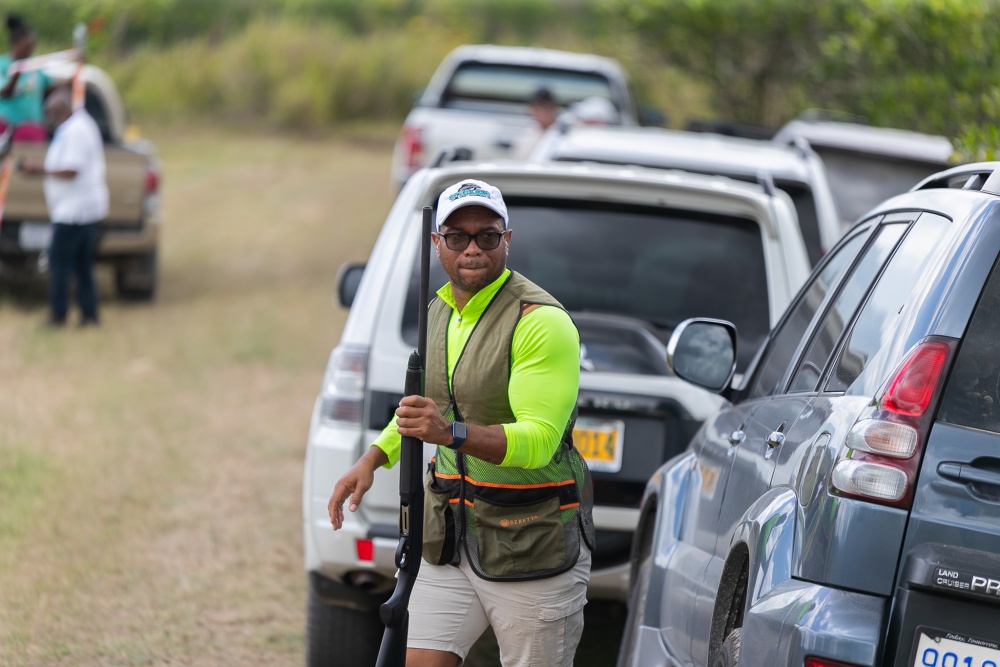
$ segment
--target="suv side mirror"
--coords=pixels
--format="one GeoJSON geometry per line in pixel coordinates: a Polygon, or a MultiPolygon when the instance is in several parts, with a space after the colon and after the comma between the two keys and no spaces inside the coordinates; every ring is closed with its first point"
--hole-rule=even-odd
{"type": "Polygon", "coordinates": [[[728,387],[734,375],[736,366],[736,345],[737,333],[734,325],[726,321],[702,318],[684,320],[674,330],[667,345],[667,363],[675,375],[691,383],[716,393],[722,392],[728,387]]]}
{"type": "Polygon", "coordinates": [[[350,263],[342,266],[338,272],[337,281],[337,292],[340,305],[346,308],[350,308],[356,296],[365,268],[365,264],[350,263]]]}

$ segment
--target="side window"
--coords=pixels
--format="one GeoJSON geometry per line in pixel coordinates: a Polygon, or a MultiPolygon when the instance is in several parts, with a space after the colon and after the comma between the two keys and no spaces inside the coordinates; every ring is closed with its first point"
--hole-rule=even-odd
{"type": "Polygon", "coordinates": [[[1000,261],[994,268],[963,340],[943,397],[940,419],[953,424],[1000,433],[1000,261]]]}
{"type": "Polygon", "coordinates": [[[882,227],[878,236],[842,289],[816,329],[788,390],[793,392],[814,390],[831,355],[839,340],[892,251],[906,230],[907,224],[893,224],[882,227]]]}
{"type": "Polygon", "coordinates": [[[819,274],[814,277],[812,281],[789,312],[770,342],[769,347],[760,363],[750,388],[749,397],[753,398],[771,394],[783,377],[798,344],[827,294],[850,266],[864,244],[867,234],[861,232],[836,249],[819,274]]]}
{"type": "Polygon", "coordinates": [[[892,325],[901,311],[907,298],[927,264],[933,251],[950,226],[950,220],[940,216],[924,213],[911,228],[890,261],[863,308],[842,351],[834,372],[828,380],[826,390],[836,392],[845,391],[858,378],[874,357],[893,334],[892,325]]]}

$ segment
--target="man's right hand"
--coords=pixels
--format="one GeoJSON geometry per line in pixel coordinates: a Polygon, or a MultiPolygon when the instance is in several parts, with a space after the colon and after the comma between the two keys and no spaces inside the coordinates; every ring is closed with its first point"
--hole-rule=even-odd
{"type": "Polygon", "coordinates": [[[364,494],[369,490],[373,483],[375,470],[388,462],[388,456],[379,448],[373,445],[337,482],[328,504],[328,510],[333,529],[338,530],[342,527],[344,518],[343,509],[344,502],[350,497],[349,508],[351,512],[356,511],[364,494]]]}

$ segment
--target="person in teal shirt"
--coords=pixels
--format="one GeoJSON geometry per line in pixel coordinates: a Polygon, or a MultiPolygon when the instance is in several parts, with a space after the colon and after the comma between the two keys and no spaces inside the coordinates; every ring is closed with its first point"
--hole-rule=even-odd
{"type": "Polygon", "coordinates": [[[36,33],[17,15],[7,15],[7,24],[9,35],[10,49],[8,53],[0,55],[0,132],[4,131],[10,126],[14,126],[13,141],[46,141],[48,137],[44,122],[44,100],[51,80],[41,71],[10,72],[11,67],[17,62],[30,57],[34,51],[36,43],[36,33]]]}

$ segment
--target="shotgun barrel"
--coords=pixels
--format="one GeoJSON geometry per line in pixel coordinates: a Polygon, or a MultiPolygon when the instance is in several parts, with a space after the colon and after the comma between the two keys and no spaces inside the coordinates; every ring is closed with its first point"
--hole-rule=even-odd
{"type": "MultiPolygon", "coordinates": [[[[391,596],[380,608],[380,617],[386,627],[375,667],[404,667],[408,627],[408,603],[419,568],[422,555],[423,502],[423,442],[414,437],[402,437],[400,455],[400,539],[396,551],[395,562],[398,569],[396,587],[391,596]]],[[[418,297],[418,350],[410,354],[405,378],[404,395],[422,395],[426,353],[430,234],[433,212],[429,206],[423,210],[423,224],[420,249],[420,283],[418,297]]]]}

